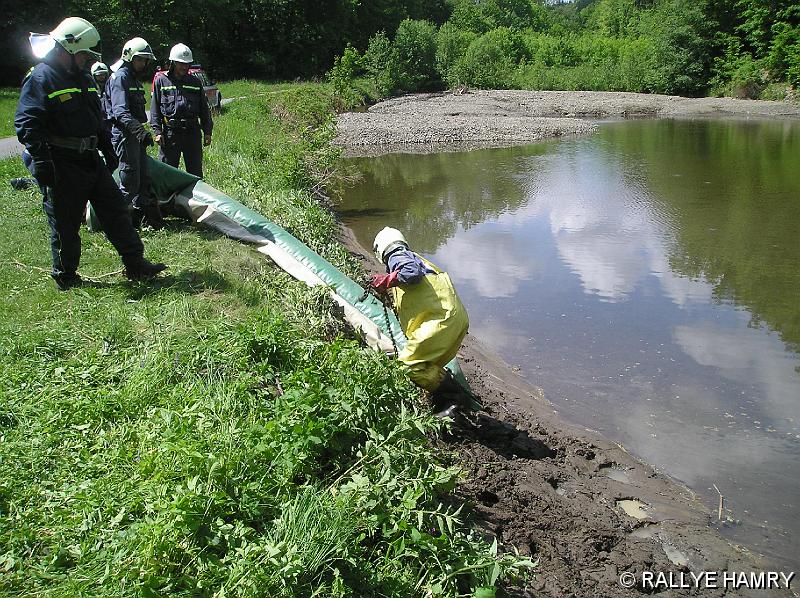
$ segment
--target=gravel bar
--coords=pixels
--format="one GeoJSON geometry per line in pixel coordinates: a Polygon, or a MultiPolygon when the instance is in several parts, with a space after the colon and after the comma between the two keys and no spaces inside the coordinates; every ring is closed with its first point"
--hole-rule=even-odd
{"type": "Polygon", "coordinates": [[[586,119],[668,117],[680,118],[693,117],[775,118],[800,119],[800,106],[794,103],[723,98],[686,98],[675,96],[614,92],[591,92],[495,90],[476,90],[460,93],[454,92],[405,95],[378,103],[364,112],[342,113],[337,120],[338,134],[334,144],[344,147],[348,155],[371,155],[396,151],[425,153],[450,149],[466,149],[524,144],[549,138],[591,133],[597,125],[586,119]]]}

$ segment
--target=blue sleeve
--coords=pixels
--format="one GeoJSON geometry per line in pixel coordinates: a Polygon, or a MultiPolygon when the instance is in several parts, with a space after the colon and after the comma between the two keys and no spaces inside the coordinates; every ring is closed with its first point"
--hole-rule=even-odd
{"type": "Polygon", "coordinates": [[[155,135],[162,135],[162,115],[160,106],[161,98],[161,77],[157,76],[153,83],[150,108],[149,122],[155,135]]]}
{"type": "Polygon", "coordinates": [[[400,284],[414,284],[420,282],[429,271],[422,260],[415,254],[408,250],[400,250],[392,253],[388,259],[388,267],[389,273],[397,272],[397,279],[400,284]]]}
{"type": "Polygon", "coordinates": [[[14,123],[18,139],[25,146],[35,162],[51,160],[50,152],[46,142],[47,138],[47,96],[40,80],[35,77],[28,77],[23,85],[15,115],[14,123]]]}
{"type": "Polygon", "coordinates": [[[202,90],[202,84],[201,82],[200,119],[201,127],[205,136],[211,136],[213,129],[213,121],[211,116],[207,98],[205,94],[202,90]]]}
{"type": "Polygon", "coordinates": [[[110,87],[110,97],[112,109],[112,117],[117,125],[130,133],[134,133],[140,126],[140,122],[132,116],[129,105],[128,94],[128,82],[126,76],[117,74],[109,79],[110,87]]]}
{"type": "Polygon", "coordinates": [[[213,129],[213,121],[211,116],[207,98],[204,89],[202,80],[196,76],[190,76],[194,80],[193,84],[198,86],[200,90],[200,98],[199,117],[202,131],[205,136],[211,136],[213,129]]]}

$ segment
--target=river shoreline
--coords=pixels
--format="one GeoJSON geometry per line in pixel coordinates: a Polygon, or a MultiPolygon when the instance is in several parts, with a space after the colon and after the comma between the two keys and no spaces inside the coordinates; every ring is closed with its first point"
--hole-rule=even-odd
{"type": "MultiPolygon", "coordinates": [[[[444,451],[453,451],[466,476],[456,495],[468,506],[481,530],[499,539],[503,547],[539,559],[534,578],[524,587],[508,588],[512,596],[598,596],[627,597],[650,593],[655,589],[621,587],[619,576],[630,571],[639,579],[644,571],[671,573],[711,571],[761,572],[775,568],[762,557],[726,540],[718,531],[728,523],[706,507],[692,490],[632,455],[621,445],[590,429],[566,422],[539,388],[523,377],[469,333],[457,357],[474,393],[479,396],[487,411],[477,416],[478,427],[433,441],[444,451]]],[[[380,264],[345,225],[340,224],[340,240],[371,274],[381,272],[380,264]]],[[[674,588],[668,595],[724,596],[730,594],[721,588],[674,588]]],[[[791,592],[777,590],[770,592],[738,593],[744,596],[796,596],[791,592]]]]}
{"type": "MultiPolygon", "coordinates": [[[[514,589],[516,595],[634,596],[651,588],[627,589],[619,584],[620,575],[631,571],[641,580],[641,572],[764,571],[772,568],[758,556],[728,542],[719,532],[722,523],[691,490],[628,453],[624,448],[592,430],[575,426],[562,419],[540,390],[468,335],[459,355],[466,376],[488,410],[479,417],[479,429],[436,441],[445,449],[454,450],[467,476],[459,490],[461,498],[471,507],[480,527],[497,537],[507,549],[515,548],[540,560],[535,577],[527,587],[514,589]]],[[[356,128],[353,123],[360,118],[342,114],[337,141],[349,155],[373,155],[395,151],[424,152],[493,147],[590,132],[596,126],[576,117],[699,117],[713,115],[767,118],[799,118],[800,108],[791,104],[711,98],[695,100],[633,94],[546,92],[476,92],[472,94],[426,94],[394,99],[374,106],[356,128]],[[431,118],[442,132],[452,123],[458,126],[448,130],[449,142],[431,141],[432,136],[417,135],[431,118]],[[537,135],[523,141],[508,135],[510,121],[504,119],[529,119],[523,133],[537,135]],[[488,127],[494,132],[479,146],[471,135],[488,127]],[[536,130],[540,120],[556,121],[536,130]],[[484,120],[484,126],[469,124],[484,120]],[[536,105],[535,98],[547,98],[536,105]],[[453,121],[455,111],[462,118],[453,121]]],[[[348,229],[342,226],[342,242],[361,259],[369,272],[381,267],[348,229]]],[[[669,595],[723,596],[726,592],[721,588],[671,588],[669,595]]],[[[795,595],[778,591],[773,595],[795,595]]]]}
{"type": "Polygon", "coordinates": [[[333,144],[343,147],[346,156],[370,156],[388,153],[429,153],[526,144],[552,138],[592,133],[598,125],[586,119],[623,118],[701,118],[708,117],[794,119],[800,118],[800,106],[794,103],[726,98],[689,98],[621,92],[541,92],[510,90],[476,90],[460,93],[450,92],[407,95],[377,103],[364,112],[342,113],[337,120],[338,134],[333,144]]]}

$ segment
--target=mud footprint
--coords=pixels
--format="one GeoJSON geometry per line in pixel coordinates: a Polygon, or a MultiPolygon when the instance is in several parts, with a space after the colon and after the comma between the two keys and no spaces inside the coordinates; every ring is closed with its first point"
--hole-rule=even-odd
{"type": "Polygon", "coordinates": [[[496,453],[508,459],[515,458],[538,460],[555,457],[557,452],[541,441],[533,438],[525,431],[520,430],[508,423],[500,421],[484,414],[479,414],[476,428],[469,433],[470,439],[490,449],[496,453]]]}

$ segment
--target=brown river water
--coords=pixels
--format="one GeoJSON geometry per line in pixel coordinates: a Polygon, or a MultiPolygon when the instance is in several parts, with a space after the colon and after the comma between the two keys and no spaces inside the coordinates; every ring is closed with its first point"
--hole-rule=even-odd
{"type": "Polygon", "coordinates": [[[727,537],[760,553],[785,570],[800,570],[800,198],[800,121],[695,119],[604,122],[594,135],[512,148],[422,155],[396,154],[351,160],[364,177],[344,192],[338,213],[366,248],[384,224],[403,229],[413,248],[449,271],[470,314],[471,332],[540,388],[565,420],[597,430],[697,492],[712,511],[716,511],[719,490],[725,497],[725,522],[716,523],[727,537]]]}

